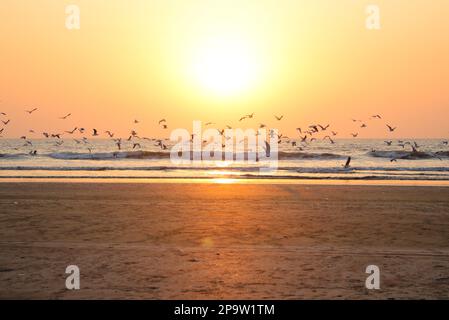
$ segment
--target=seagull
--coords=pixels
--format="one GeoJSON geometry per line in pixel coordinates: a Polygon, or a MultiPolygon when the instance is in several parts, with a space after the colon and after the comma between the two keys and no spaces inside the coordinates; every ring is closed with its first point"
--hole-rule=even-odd
{"type": "Polygon", "coordinates": [[[160,125],[163,121],[164,122],[166,123],[166,119],[163,119],[159,120],[158,124],[160,125]]]}
{"type": "Polygon", "coordinates": [[[377,114],[378,115],[373,115],[372,118],[382,119],[382,117],[381,116],[377,114]]]}
{"type": "Polygon", "coordinates": [[[336,143],[335,142],[330,136],[326,136],[322,139],[325,140],[327,137],[331,143],[332,144],[336,143]]]}
{"type": "Polygon", "coordinates": [[[2,123],[5,125],[9,125],[7,124],[11,121],[10,120],[4,121],[2,119],[2,123]]]}
{"type": "Polygon", "coordinates": [[[212,122],[208,122],[204,125],[207,126],[215,124],[212,122]]]}
{"type": "Polygon", "coordinates": [[[323,127],[322,125],[318,125],[321,129],[322,131],[326,131],[326,129],[330,127],[329,123],[328,125],[323,127]]]}
{"type": "Polygon", "coordinates": [[[74,134],[74,132],[79,128],[75,127],[72,131],[64,131],[69,134],[74,134]]]}
{"type": "Polygon", "coordinates": [[[338,134],[337,132],[333,131],[332,130],[332,135],[335,136],[338,134]]]}
{"type": "Polygon", "coordinates": [[[299,127],[295,129],[300,133],[298,134],[302,134],[302,129],[299,127]]]}
{"type": "Polygon", "coordinates": [[[263,128],[267,127],[266,126],[266,125],[261,123],[259,126],[260,129],[263,128]]]}
{"type": "Polygon", "coordinates": [[[238,120],[241,121],[247,118],[247,116],[243,116],[245,117],[242,117],[238,120]]]}
{"type": "Polygon", "coordinates": [[[353,137],[354,138],[358,137],[358,133],[351,133],[351,134],[353,137]]]}
{"type": "Polygon", "coordinates": [[[114,137],[114,133],[113,133],[109,131],[106,131],[104,132],[108,134],[110,138],[113,138],[114,137]]]}
{"type": "Polygon", "coordinates": [[[137,148],[141,148],[141,145],[138,143],[134,143],[133,145],[133,149],[135,149],[137,146],[137,148]]]}
{"type": "Polygon", "coordinates": [[[351,157],[349,156],[344,166],[345,170],[346,169],[350,167],[351,157]]]}
{"type": "Polygon", "coordinates": [[[266,157],[270,157],[271,149],[271,147],[269,143],[265,140],[265,147],[263,147],[265,151],[266,155],[266,157]]]}
{"type": "Polygon", "coordinates": [[[254,117],[254,113],[253,113],[246,115],[247,118],[252,119],[254,117]]]}
{"type": "Polygon", "coordinates": [[[449,142],[447,141],[443,141],[443,143],[442,141],[443,145],[448,145],[449,142]]]}
{"type": "Polygon", "coordinates": [[[396,130],[396,127],[391,127],[390,125],[386,124],[386,125],[388,128],[390,132],[392,132],[396,130]]]}
{"type": "Polygon", "coordinates": [[[60,117],[60,119],[64,120],[71,116],[71,113],[68,114],[62,117],[60,117]]]}
{"type": "Polygon", "coordinates": [[[138,120],[134,120],[134,123],[137,124],[140,122],[138,120]]]}
{"type": "Polygon", "coordinates": [[[167,129],[168,127],[165,123],[162,127],[163,129],[167,129]]]}
{"type": "Polygon", "coordinates": [[[38,108],[34,108],[34,109],[27,111],[29,110],[26,110],[24,111],[28,113],[31,114],[36,111],[38,110],[38,108]]]}
{"type": "Polygon", "coordinates": [[[392,145],[392,141],[383,141],[389,146],[391,146],[392,145]]]}
{"type": "Polygon", "coordinates": [[[3,112],[0,112],[0,115],[6,116],[7,114],[3,112]]]}
{"type": "Polygon", "coordinates": [[[367,125],[363,123],[360,127],[361,128],[366,128],[367,126],[367,125]]]}
{"type": "Polygon", "coordinates": [[[47,138],[49,138],[49,134],[46,132],[41,133],[47,138]]]}
{"type": "Polygon", "coordinates": [[[283,115],[279,116],[274,115],[274,116],[278,121],[282,120],[284,116],[283,115]]]}
{"type": "Polygon", "coordinates": [[[98,133],[96,129],[93,129],[93,133],[92,136],[98,136],[98,133]]]}
{"type": "Polygon", "coordinates": [[[312,132],[318,133],[319,131],[317,126],[315,125],[310,125],[309,128],[311,128],[313,131],[312,132]]]}

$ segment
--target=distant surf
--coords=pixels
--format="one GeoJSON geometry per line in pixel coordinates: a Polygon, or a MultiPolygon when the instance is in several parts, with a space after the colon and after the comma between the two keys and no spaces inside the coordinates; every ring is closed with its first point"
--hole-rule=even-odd
{"type": "Polygon", "coordinates": [[[449,180],[449,147],[442,144],[441,140],[416,140],[421,147],[417,150],[400,149],[396,146],[388,146],[381,140],[336,140],[334,145],[328,142],[318,141],[304,146],[296,139],[297,148],[292,142],[279,144],[278,163],[277,169],[260,173],[260,164],[256,162],[240,161],[247,158],[240,153],[233,153],[232,158],[241,160],[232,162],[220,161],[201,161],[183,165],[176,165],[170,161],[170,143],[166,142],[168,150],[164,150],[150,142],[141,141],[141,150],[134,150],[125,144],[121,150],[117,150],[117,146],[109,140],[92,140],[88,145],[67,141],[59,147],[49,140],[33,140],[33,148],[39,152],[35,155],[30,154],[30,147],[24,146],[23,141],[17,140],[0,140],[0,178],[15,177],[35,177],[56,178],[65,177],[88,178],[203,178],[226,177],[253,179],[307,179],[324,180],[328,179],[341,180],[391,180],[434,181],[449,180]],[[349,155],[352,159],[349,169],[342,167],[349,155]]]}

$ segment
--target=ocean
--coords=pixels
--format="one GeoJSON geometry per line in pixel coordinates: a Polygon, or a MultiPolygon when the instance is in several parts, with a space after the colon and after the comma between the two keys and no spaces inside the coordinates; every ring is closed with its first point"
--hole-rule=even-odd
{"type": "Polygon", "coordinates": [[[341,139],[332,144],[327,140],[317,141],[303,145],[299,140],[285,140],[279,146],[277,169],[272,171],[262,171],[259,163],[215,161],[178,165],[170,161],[170,149],[174,143],[167,140],[163,142],[168,148],[164,151],[154,140],[137,140],[142,147],[133,150],[133,142],[124,141],[120,151],[112,140],[91,140],[87,143],[66,139],[62,145],[56,145],[56,139],[31,140],[32,145],[26,144],[24,140],[2,139],[0,143],[0,178],[125,178],[129,179],[156,178],[227,178],[272,179],[357,180],[388,180],[449,181],[449,146],[441,139],[426,139],[394,141],[390,147],[381,139],[341,139]],[[348,156],[351,158],[350,168],[343,168],[348,156]],[[419,151],[414,151],[408,141],[412,144],[417,143],[419,151]],[[36,149],[36,155],[28,154],[36,149]],[[297,147],[291,144],[296,141],[297,147]]]}

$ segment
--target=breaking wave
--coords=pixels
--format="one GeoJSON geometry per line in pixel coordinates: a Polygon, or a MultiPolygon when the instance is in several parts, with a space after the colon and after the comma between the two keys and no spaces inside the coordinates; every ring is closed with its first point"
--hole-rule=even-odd
{"type": "Polygon", "coordinates": [[[367,154],[371,156],[378,158],[400,159],[403,160],[418,160],[422,159],[445,158],[449,157],[449,152],[445,151],[441,151],[433,153],[432,152],[410,151],[405,151],[402,150],[398,151],[372,151],[367,154]]]}
{"type": "MultiPolygon", "coordinates": [[[[90,153],[63,152],[37,155],[41,157],[49,157],[53,159],[64,160],[103,160],[126,159],[147,159],[149,160],[170,159],[170,152],[146,151],[125,151],[121,152],[112,152],[90,153]]],[[[334,160],[345,159],[346,156],[330,153],[319,153],[297,152],[286,152],[282,151],[278,153],[278,160],[305,160],[309,159],[314,160],[334,160]]],[[[14,158],[31,157],[31,155],[22,153],[16,154],[0,154],[0,158],[14,158]]],[[[248,155],[247,153],[233,153],[233,159],[247,159],[248,155]]],[[[193,152],[190,152],[190,159],[193,159],[193,152]]],[[[224,160],[224,151],[222,157],[224,160]]]]}

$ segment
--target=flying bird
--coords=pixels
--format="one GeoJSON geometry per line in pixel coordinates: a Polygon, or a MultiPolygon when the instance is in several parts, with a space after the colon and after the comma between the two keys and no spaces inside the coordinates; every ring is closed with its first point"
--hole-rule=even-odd
{"type": "Polygon", "coordinates": [[[69,134],[74,134],[74,132],[79,128],[75,127],[72,131],[64,131],[69,134]]]}
{"type": "Polygon", "coordinates": [[[330,136],[326,136],[322,139],[325,140],[327,137],[327,140],[328,138],[331,143],[332,144],[336,143],[335,142],[330,136]]]}
{"type": "Polygon", "coordinates": [[[60,117],[60,119],[65,120],[72,115],[71,114],[71,113],[68,114],[62,117],[60,117]]]}
{"type": "Polygon", "coordinates": [[[279,116],[275,115],[274,116],[278,121],[282,120],[284,116],[283,115],[279,116]]]}
{"type": "Polygon", "coordinates": [[[114,133],[113,133],[109,131],[106,131],[104,132],[108,134],[110,138],[113,138],[114,137],[114,133]]]}
{"type": "Polygon", "coordinates": [[[344,168],[346,169],[350,167],[351,158],[350,155],[347,159],[346,164],[345,162],[344,168]]]}
{"type": "Polygon", "coordinates": [[[38,108],[34,108],[34,109],[27,111],[29,110],[26,110],[24,111],[28,113],[31,114],[36,111],[38,110],[38,108]]]}
{"type": "Polygon", "coordinates": [[[263,147],[265,151],[266,155],[266,157],[270,157],[271,149],[271,147],[269,143],[265,140],[265,147],[263,147]]]}
{"type": "Polygon", "coordinates": [[[388,128],[390,132],[394,132],[396,129],[396,127],[391,127],[390,125],[386,124],[386,125],[388,128]]]}

